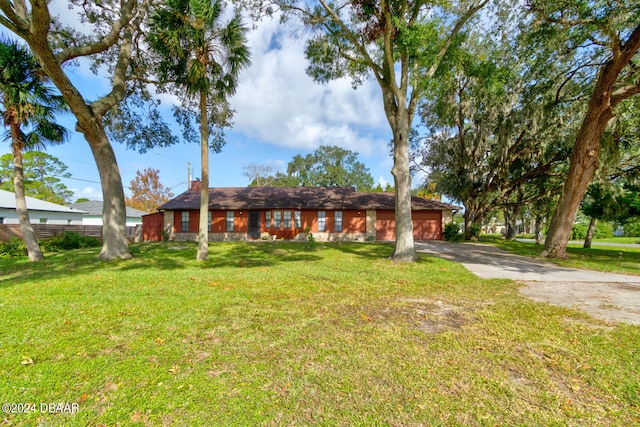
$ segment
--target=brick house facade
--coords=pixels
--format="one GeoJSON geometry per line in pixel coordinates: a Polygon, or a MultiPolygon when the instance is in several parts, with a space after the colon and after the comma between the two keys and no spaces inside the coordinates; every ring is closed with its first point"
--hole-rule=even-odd
{"type": "MultiPolygon", "coordinates": [[[[236,188],[209,188],[209,241],[264,239],[281,239],[290,240],[307,238],[305,230],[308,226],[318,241],[342,241],[395,240],[395,199],[392,193],[365,193],[342,187],[332,188],[310,187],[281,188],[277,187],[240,187],[236,188]]],[[[199,226],[200,181],[193,181],[191,188],[158,208],[163,214],[163,233],[171,240],[189,241],[196,240],[199,226]]],[[[441,240],[443,223],[451,220],[452,214],[458,207],[441,202],[412,197],[412,213],[415,240],[441,240]]]]}

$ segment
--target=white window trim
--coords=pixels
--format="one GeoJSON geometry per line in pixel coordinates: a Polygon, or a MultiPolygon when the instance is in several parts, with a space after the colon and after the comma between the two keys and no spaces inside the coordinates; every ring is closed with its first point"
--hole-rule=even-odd
{"type": "Polygon", "coordinates": [[[326,211],[318,211],[318,232],[326,232],[326,211]],[[321,220],[322,217],[322,222],[321,220]],[[321,226],[322,223],[322,228],[321,226]]]}
{"type": "Polygon", "coordinates": [[[226,231],[229,232],[234,232],[234,220],[235,218],[234,211],[226,211],[226,231]]]}

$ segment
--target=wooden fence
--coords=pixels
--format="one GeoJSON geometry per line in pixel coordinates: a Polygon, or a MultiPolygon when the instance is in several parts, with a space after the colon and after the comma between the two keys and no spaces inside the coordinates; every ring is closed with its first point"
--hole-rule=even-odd
{"type": "MultiPolygon", "coordinates": [[[[43,224],[31,224],[39,240],[44,240],[61,235],[65,232],[72,232],[87,236],[92,236],[102,241],[102,225],[65,225],[43,224]]],[[[19,224],[0,224],[0,241],[8,241],[12,235],[22,239],[22,232],[19,224]]],[[[135,233],[136,227],[127,226],[126,231],[128,240],[133,241],[135,238],[135,233]]]]}

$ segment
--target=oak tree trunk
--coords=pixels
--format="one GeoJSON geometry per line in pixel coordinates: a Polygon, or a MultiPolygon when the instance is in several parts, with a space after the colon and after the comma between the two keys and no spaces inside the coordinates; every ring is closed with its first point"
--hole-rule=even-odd
{"type": "Polygon", "coordinates": [[[536,216],[535,221],[535,226],[534,230],[535,236],[535,243],[538,245],[542,244],[542,225],[543,220],[541,216],[536,216]]]}
{"type": "Polygon", "coordinates": [[[463,216],[464,220],[464,239],[468,241],[477,240],[479,236],[474,236],[473,231],[475,223],[480,225],[483,223],[485,215],[484,211],[480,207],[480,202],[474,199],[470,199],[464,202],[465,212],[463,216]]]}
{"type": "Polygon", "coordinates": [[[394,251],[392,255],[393,260],[399,262],[410,262],[417,261],[419,257],[415,249],[413,233],[412,215],[411,208],[411,180],[409,164],[409,134],[410,126],[406,112],[398,111],[396,114],[395,127],[393,127],[394,135],[394,164],[391,172],[394,178],[395,188],[395,223],[396,239],[394,251]]]}
{"type": "Polygon", "coordinates": [[[102,216],[103,224],[102,235],[103,245],[98,258],[102,260],[128,259],[133,257],[128,248],[128,243],[126,235],[126,212],[124,192],[122,181],[114,151],[103,128],[96,128],[93,132],[84,132],[85,138],[89,144],[100,176],[103,199],[103,211],[102,216]]]}
{"type": "Polygon", "coordinates": [[[543,252],[540,256],[562,259],[566,258],[566,249],[577,214],[579,206],[591,180],[599,165],[598,155],[600,147],[600,137],[608,122],[613,116],[609,103],[609,97],[606,93],[592,97],[587,114],[579,132],[572,153],[570,167],[562,192],[551,221],[543,252]]]}
{"type": "Polygon", "coordinates": [[[36,33],[23,35],[46,74],[60,91],[77,120],[76,129],[83,134],[92,152],[100,176],[103,199],[103,228],[102,235],[103,245],[99,256],[101,260],[126,259],[133,257],[128,248],[126,234],[126,216],[124,190],[115,154],[105,131],[101,115],[96,113],[93,107],[87,104],[83,97],[71,82],[54,56],[45,34],[36,33]]]}
{"type": "Polygon", "coordinates": [[[16,204],[16,210],[24,242],[27,249],[29,259],[32,261],[42,261],[44,257],[40,248],[35,231],[31,225],[28,213],[24,188],[23,153],[23,145],[20,139],[19,125],[12,123],[10,129],[12,140],[13,163],[14,169],[14,189],[16,204]]]}
{"type": "Polygon", "coordinates": [[[203,88],[200,92],[200,123],[201,145],[201,167],[202,167],[200,204],[199,221],[198,244],[197,255],[196,259],[199,261],[204,261],[208,260],[208,216],[209,194],[209,147],[208,143],[209,137],[208,133],[207,112],[207,95],[203,88]]]}
{"type": "Polygon", "coordinates": [[[516,236],[517,232],[517,219],[521,209],[519,205],[512,208],[507,208],[505,211],[505,216],[506,224],[507,228],[505,238],[507,240],[514,240],[516,236]]]}
{"type": "Polygon", "coordinates": [[[592,217],[590,220],[583,247],[589,249],[587,248],[591,248],[592,242],[594,236],[595,230],[597,223],[597,219],[592,217]]]}
{"type": "Polygon", "coordinates": [[[468,241],[472,240],[473,237],[472,232],[472,226],[474,222],[473,218],[474,216],[473,212],[465,207],[465,212],[463,216],[464,220],[464,238],[467,242],[468,241]]]}
{"type": "Polygon", "coordinates": [[[613,88],[619,76],[640,48],[640,26],[638,24],[624,44],[612,46],[614,51],[611,59],[601,68],[590,99],[586,115],[576,138],[572,153],[570,167],[565,184],[551,221],[543,252],[541,256],[553,258],[566,258],[566,247],[578,211],[579,205],[599,164],[600,138],[607,124],[615,115],[614,108],[620,101],[637,93],[637,87],[633,86],[616,93],[613,88]]]}

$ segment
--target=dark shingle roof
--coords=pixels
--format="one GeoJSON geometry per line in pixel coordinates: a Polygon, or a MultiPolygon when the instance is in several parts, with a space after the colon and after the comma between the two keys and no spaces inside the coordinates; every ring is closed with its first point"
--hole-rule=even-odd
{"type": "MultiPolygon", "coordinates": [[[[209,208],[224,210],[273,209],[317,209],[336,210],[359,209],[395,209],[395,196],[391,193],[369,193],[357,192],[350,188],[340,187],[333,188],[317,187],[235,187],[231,188],[209,188],[209,208]]],[[[161,210],[182,210],[199,209],[200,199],[200,190],[188,190],[157,208],[161,210]]],[[[412,196],[412,210],[439,210],[460,209],[459,207],[436,201],[412,196]]]]}
{"type": "MultiPolygon", "coordinates": [[[[68,205],[71,207],[82,210],[93,216],[101,216],[103,212],[103,201],[88,201],[68,205]]],[[[140,210],[139,210],[126,206],[126,217],[135,218],[140,218],[148,213],[140,210]]]]}

